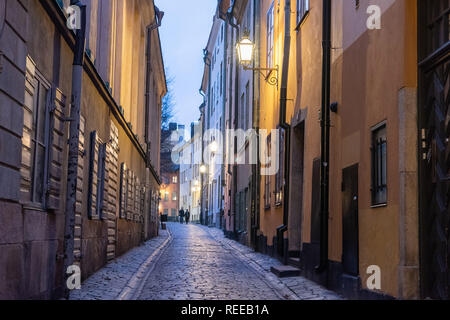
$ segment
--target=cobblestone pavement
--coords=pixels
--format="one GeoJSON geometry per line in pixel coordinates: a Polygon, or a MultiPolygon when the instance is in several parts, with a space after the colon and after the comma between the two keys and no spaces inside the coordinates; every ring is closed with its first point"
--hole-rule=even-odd
{"type": "Polygon", "coordinates": [[[291,293],[290,299],[311,300],[340,300],[344,299],[340,295],[321,286],[314,282],[303,277],[278,278],[269,270],[274,266],[279,266],[283,265],[280,261],[267,255],[256,252],[250,248],[235,241],[226,238],[221,230],[214,228],[207,228],[209,233],[214,237],[216,241],[229,248],[234,254],[238,256],[260,274],[273,286],[284,292],[291,293]]]}
{"type": "Polygon", "coordinates": [[[80,290],[73,291],[70,300],[103,300],[126,299],[159,300],[237,300],[274,300],[283,299],[328,300],[341,299],[338,295],[302,277],[279,279],[270,272],[270,266],[281,265],[279,261],[268,256],[255,252],[251,249],[232,240],[225,238],[221,230],[197,225],[182,225],[178,223],[167,223],[170,232],[162,231],[160,236],[149,241],[110,263],[84,282],[80,290]]]}
{"type": "Polygon", "coordinates": [[[249,248],[234,241],[225,238],[221,230],[195,225],[168,224],[173,236],[173,240],[153,270],[144,286],[139,299],[186,300],[210,299],[221,300],[229,299],[256,300],[291,299],[339,299],[340,297],[310,281],[299,277],[280,280],[270,272],[270,267],[280,264],[277,260],[254,252],[249,248]]]}
{"type": "Polygon", "coordinates": [[[107,264],[106,266],[97,272],[82,283],[81,290],[73,290],[70,295],[70,300],[115,300],[120,298],[121,294],[125,293],[137,274],[150,256],[162,246],[169,237],[169,233],[165,230],[160,230],[160,235],[146,242],[141,246],[133,249],[124,255],[107,264]]]}

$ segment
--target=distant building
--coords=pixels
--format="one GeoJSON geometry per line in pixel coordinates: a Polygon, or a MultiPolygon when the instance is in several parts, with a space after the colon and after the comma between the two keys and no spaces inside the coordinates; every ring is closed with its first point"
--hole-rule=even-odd
{"type": "Polygon", "coordinates": [[[203,148],[212,148],[213,152],[209,152],[209,158],[203,160],[207,166],[207,173],[206,178],[203,182],[205,187],[203,193],[203,207],[204,223],[210,225],[221,227],[224,221],[224,177],[225,173],[224,158],[224,154],[223,146],[218,142],[223,141],[225,124],[225,110],[227,93],[226,84],[227,51],[232,50],[227,48],[227,30],[226,23],[216,14],[213,19],[213,24],[207,45],[204,51],[205,68],[201,88],[205,100],[203,121],[205,125],[204,132],[211,132],[203,139],[203,148]]]}
{"type": "Polygon", "coordinates": [[[201,182],[200,169],[202,156],[201,135],[202,132],[200,123],[191,123],[191,139],[183,144],[179,150],[180,160],[180,208],[190,211],[190,218],[191,222],[200,222],[201,206],[201,182]]]}
{"type": "Polygon", "coordinates": [[[163,129],[161,134],[162,138],[161,151],[161,171],[162,183],[160,196],[161,200],[159,210],[161,215],[167,215],[169,221],[177,221],[178,213],[180,206],[180,168],[179,164],[174,162],[172,157],[173,153],[173,150],[176,146],[184,141],[185,127],[186,126],[175,123],[170,123],[168,129],[163,129]]]}

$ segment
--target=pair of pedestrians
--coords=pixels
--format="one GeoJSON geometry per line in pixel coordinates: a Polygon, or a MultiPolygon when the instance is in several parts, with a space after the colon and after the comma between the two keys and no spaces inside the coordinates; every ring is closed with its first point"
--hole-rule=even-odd
{"type": "Polygon", "coordinates": [[[179,212],[180,222],[182,225],[185,221],[186,223],[187,224],[188,224],[190,220],[190,214],[189,210],[184,211],[183,207],[179,212]]]}

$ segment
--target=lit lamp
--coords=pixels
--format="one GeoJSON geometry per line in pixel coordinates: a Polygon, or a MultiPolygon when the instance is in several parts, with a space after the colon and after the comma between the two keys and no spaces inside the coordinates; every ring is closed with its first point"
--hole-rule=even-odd
{"type": "Polygon", "coordinates": [[[259,71],[269,85],[278,85],[278,65],[274,68],[258,68],[248,67],[251,65],[254,54],[253,55],[255,45],[250,39],[248,31],[245,31],[244,35],[236,46],[237,48],[238,56],[240,64],[243,66],[244,70],[255,71],[259,71]],[[269,72],[266,74],[264,74],[263,71],[269,72]],[[275,72],[275,75],[272,74],[275,72]]]}
{"type": "Polygon", "coordinates": [[[252,61],[254,48],[254,44],[251,41],[248,35],[244,35],[244,36],[237,45],[237,50],[240,63],[245,66],[246,65],[250,65],[252,61]]]}
{"type": "Polygon", "coordinates": [[[201,165],[200,168],[200,173],[205,174],[207,169],[205,165],[201,165]]]}

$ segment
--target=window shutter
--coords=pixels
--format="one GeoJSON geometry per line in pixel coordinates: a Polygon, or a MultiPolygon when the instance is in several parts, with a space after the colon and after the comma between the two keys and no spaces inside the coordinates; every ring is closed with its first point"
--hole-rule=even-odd
{"type": "Polygon", "coordinates": [[[106,160],[106,144],[102,144],[99,146],[98,157],[98,165],[97,188],[97,206],[96,204],[97,211],[97,215],[99,219],[103,219],[104,199],[105,182],[106,160]]]}
{"type": "Polygon", "coordinates": [[[66,126],[64,119],[65,97],[58,88],[52,88],[49,91],[49,97],[46,108],[46,119],[48,120],[46,128],[46,145],[47,149],[45,163],[45,169],[46,171],[44,175],[45,179],[44,184],[45,203],[48,210],[60,210],[63,163],[63,155],[66,126]]]}
{"type": "Polygon", "coordinates": [[[134,175],[132,171],[128,169],[127,180],[128,187],[127,194],[127,216],[126,214],[127,220],[131,221],[133,217],[133,213],[134,205],[133,196],[134,188],[133,190],[134,182],[134,175]]]}
{"type": "Polygon", "coordinates": [[[88,188],[88,206],[87,210],[89,219],[92,219],[95,214],[96,216],[97,194],[97,179],[93,178],[97,175],[98,169],[98,154],[97,135],[97,131],[92,131],[90,137],[89,165],[88,188]]]}
{"type": "Polygon", "coordinates": [[[127,205],[128,189],[127,172],[127,168],[125,163],[121,164],[120,185],[120,197],[119,204],[120,202],[119,218],[124,219],[126,219],[127,215],[127,205]]]}

